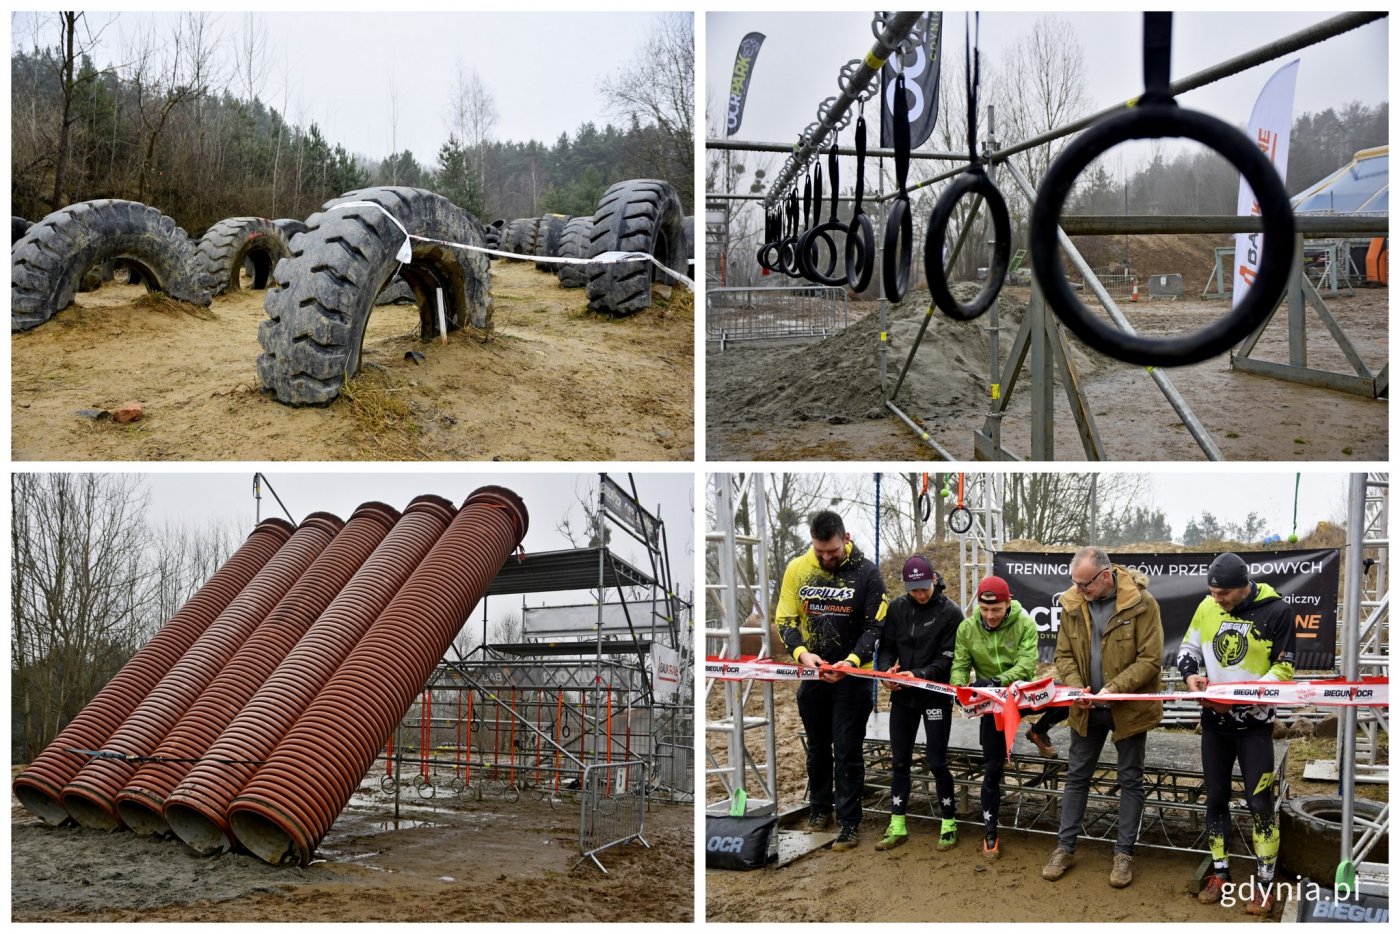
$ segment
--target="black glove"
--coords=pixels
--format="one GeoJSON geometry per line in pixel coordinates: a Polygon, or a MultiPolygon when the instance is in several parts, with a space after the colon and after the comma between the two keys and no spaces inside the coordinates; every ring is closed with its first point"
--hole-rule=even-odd
{"type": "Polygon", "coordinates": [[[980,678],[972,683],[970,687],[985,688],[997,688],[1001,687],[1000,683],[992,679],[980,678]]]}

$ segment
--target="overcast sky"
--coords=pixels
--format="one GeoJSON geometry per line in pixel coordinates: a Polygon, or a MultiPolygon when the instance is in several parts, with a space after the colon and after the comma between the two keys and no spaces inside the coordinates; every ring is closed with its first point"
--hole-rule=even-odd
{"type": "MultiPolygon", "coordinates": [[[[725,98],[739,42],[746,33],[757,30],[767,36],[754,66],[742,124],[736,139],[789,143],[816,117],[817,104],[838,92],[837,77],[841,65],[868,52],[873,43],[870,13],[739,13],[709,13],[706,19],[706,95],[725,98]]],[[[1264,81],[1288,60],[1301,58],[1294,113],[1316,112],[1354,100],[1371,105],[1388,98],[1388,18],[1297,53],[1181,96],[1179,102],[1234,124],[1245,124],[1264,81]]],[[[1174,17],[1172,79],[1180,79],[1336,15],[1332,13],[1179,13],[1174,17]]],[[[1077,32],[1085,58],[1087,115],[1142,92],[1141,13],[1059,13],[1077,32]]],[[[1030,30],[1040,13],[992,13],[981,14],[980,43],[983,62],[1003,62],[1009,49],[1030,30]]],[[[944,14],[944,53],[956,49],[960,60],[965,38],[964,14],[944,14]]],[[[941,93],[964,95],[963,71],[943,70],[941,93]]],[[[710,124],[717,110],[709,107],[710,124]]]]}
{"type": "MultiPolygon", "coordinates": [[[[600,83],[627,64],[654,24],[654,13],[363,13],[339,11],[318,13],[255,13],[269,33],[269,68],[261,98],[280,111],[295,124],[317,123],[328,140],[376,160],[391,154],[391,102],[397,89],[397,150],[411,149],[420,164],[431,165],[447,135],[444,119],[459,60],[466,69],[475,68],[494,96],[499,118],[493,137],[499,140],[537,139],[552,144],[562,132],[571,135],[586,120],[603,125],[610,120],[600,83]]],[[[134,36],[153,25],[159,35],[167,34],[175,14],[88,13],[94,33],[103,28],[98,60],[104,64],[124,62],[123,52],[134,36]]],[[[224,66],[231,64],[248,13],[215,13],[214,26],[224,38],[224,66]]],[[[12,43],[28,49],[33,43],[33,14],[12,14],[12,43]]],[[[50,24],[41,44],[54,44],[53,13],[42,16],[50,24]]]]}
{"type": "MultiPolygon", "coordinates": [[[[1150,492],[1139,505],[1164,511],[1175,540],[1180,541],[1188,522],[1210,511],[1221,523],[1240,523],[1253,511],[1265,519],[1265,537],[1276,534],[1286,539],[1292,530],[1295,473],[1185,473],[1157,473],[1149,475],[1150,492]]],[[[1300,537],[1313,529],[1320,520],[1336,521],[1345,516],[1347,474],[1304,472],[1298,490],[1298,530],[1300,537]]],[[[874,473],[857,474],[864,486],[858,496],[863,505],[856,509],[848,505],[836,505],[855,541],[873,557],[874,548],[873,523],[874,473]]],[[[895,493],[897,478],[887,474],[882,484],[882,497],[895,493]]]]}
{"type": "MultiPolygon", "coordinates": [[[[267,480],[298,522],[313,511],[326,511],[346,520],[359,504],[377,499],[403,511],[413,497],[428,493],[439,494],[459,506],[473,490],[485,485],[502,485],[520,494],[530,513],[530,526],[523,544],[526,554],[572,547],[555,528],[568,513],[576,530],[584,520],[577,496],[585,495],[595,502],[598,479],[597,473],[396,473],[387,471],[322,473],[281,471],[268,470],[267,480]]],[[[157,525],[168,519],[195,524],[225,520],[250,531],[254,517],[252,472],[212,471],[197,473],[143,474],[150,497],[149,519],[157,525]]],[[[673,580],[681,594],[689,592],[694,576],[692,517],[693,479],[689,473],[634,474],[641,504],[666,522],[673,580]]],[[[645,571],[649,566],[644,549],[629,536],[614,530],[611,541],[617,554],[645,571]]],[[[574,592],[556,595],[528,595],[531,606],[581,602],[587,595],[574,592]]],[[[286,517],[266,484],[262,488],[262,518],[286,517]]],[[[627,474],[613,471],[610,476],[628,490],[627,474]]],[[[493,620],[507,610],[498,604],[490,607],[493,620]]],[[[519,609],[519,597],[508,597],[509,609],[519,609]]],[[[480,620],[480,606],[471,618],[480,620]]]]}

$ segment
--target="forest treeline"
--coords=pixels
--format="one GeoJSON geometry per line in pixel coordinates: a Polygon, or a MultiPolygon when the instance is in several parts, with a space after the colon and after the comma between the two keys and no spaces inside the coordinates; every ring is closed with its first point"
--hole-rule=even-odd
{"type": "Polygon", "coordinates": [[[243,215],[305,219],[330,198],[367,185],[394,184],[432,188],[486,221],[547,213],[592,214],[602,193],[614,182],[635,177],[663,177],[675,185],[685,205],[693,202],[693,142],[689,129],[633,113],[618,126],[585,122],[551,142],[483,140],[474,145],[450,133],[437,153],[416,153],[406,150],[377,161],[349,152],[314,124],[296,125],[269,102],[202,79],[197,69],[188,69],[175,81],[153,69],[99,69],[91,57],[62,44],[12,52],[12,213],[35,221],[60,206],[97,198],[125,198],[157,206],[195,237],[222,218],[243,215]]]}

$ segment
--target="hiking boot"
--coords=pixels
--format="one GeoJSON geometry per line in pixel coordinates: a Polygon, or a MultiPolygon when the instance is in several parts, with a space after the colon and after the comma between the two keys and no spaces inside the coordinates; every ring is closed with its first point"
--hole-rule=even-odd
{"type": "Polygon", "coordinates": [[[859,843],[859,830],[856,825],[848,824],[841,827],[837,838],[830,848],[834,851],[843,851],[854,849],[859,843]]]}
{"type": "Polygon", "coordinates": [[[1211,874],[1203,880],[1203,886],[1197,896],[1199,902],[1203,904],[1217,904],[1221,901],[1223,885],[1226,880],[1215,874],[1211,874]]]}
{"type": "Polygon", "coordinates": [[[988,837],[984,839],[982,846],[982,856],[989,861],[997,861],[1002,857],[999,848],[999,839],[994,837],[988,837]]]}
{"type": "Polygon", "coordinates": [[[1109,876],[1110,885],[1116,888],[1126,888],[1133,880],[1132,868],[1133,857],[1129,854],[1114,852],[1113,867],[1109,876]]]}
{"type": "Polygon", "coordinates": [[[1052,759],[1057,758],[1057,750],[1047,737],[1036,731],[1033,725],[1027,732],[1027,737],[1032,744],[1036,747],[1042,757],[1052,759]]]}
{"type": "Polygon", "coordinates": [[[1056,847],[1046,865],[1042,868],[1041,875],[1047,881],[1058,881],[1075,862],[1075,854],[1061,847],[1056,847]]]}
{"type": "Polygon", "coordinates": [[[816,832],[823,831],[831,827],[833,821],[831,813],[818,813],[814,812],[809,815],[807,827],[808,832],[816,832]]]}
{"type": "Polygon", "coordinates": [[[1274,906],[1275,896],[1272,884],[1261,884],[1256,878],[1253,897],[1246,906],[1246,914],[1254,916],[1267,916],[1274,906]]]}
{"type": "Polygon", "coordinates": [[[957,843],[957,828],[955,819],[945,819],[942,823],[940,834],[937,846],[937,850],[941,852],[954,848],[957,843]]]}

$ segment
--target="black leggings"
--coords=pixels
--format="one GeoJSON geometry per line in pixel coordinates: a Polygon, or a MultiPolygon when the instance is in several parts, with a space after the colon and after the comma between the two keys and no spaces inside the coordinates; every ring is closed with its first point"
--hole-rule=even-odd
{"type": "Polygon", "coordinates": [[[1001,785],[1006,757],[1006,744],[1005,735],[996,725],[994,715],[988,714],[981,717],[980,738],[983,754],[984,775],[981,788],[981,805],[984,822],[984,833],[987,838],[997,837],[998,814],[1001,798],[1001,785]]]}
{"type": "Polygon", "coordinates": [[[925,749],[927,767],[934,777],[941,815],[945,819],[955,817],[954,782],[947,760],[947,750],[951,726],[951,711],[938,708],[923,710],[899,704],[891,704],[889,714],[892,771],[891,792],[891,807],[894,814],[905,815],[911,787],[911,771],[914,747],[919,722],[923,720],[926,740],[925,749]]]}
{"type": "Polygon", "coordinates": [[[1231,797],[1233,766],[1238,759],[1247,804],[1253,823],[1253,840],[1261,880],[1271,880],[1280,842],[1273,809],[1274,765],[1271,724],[1270,729],[1231,734],[1217,732],[1203,727],[1201,748],[1203,773],[1206,785],[1206,831],[1216,874],[1228,874],[1228,837],[1230,829],[1229,805],[1231,797]]]}
{"type": "Polygon", "coordinates": [[[1049,707],[1033,724],[1031,729],[1042,737],[1047,737],[1050,729],[1068,719],[1070,710],[1068,706],[1049,707]]]}

